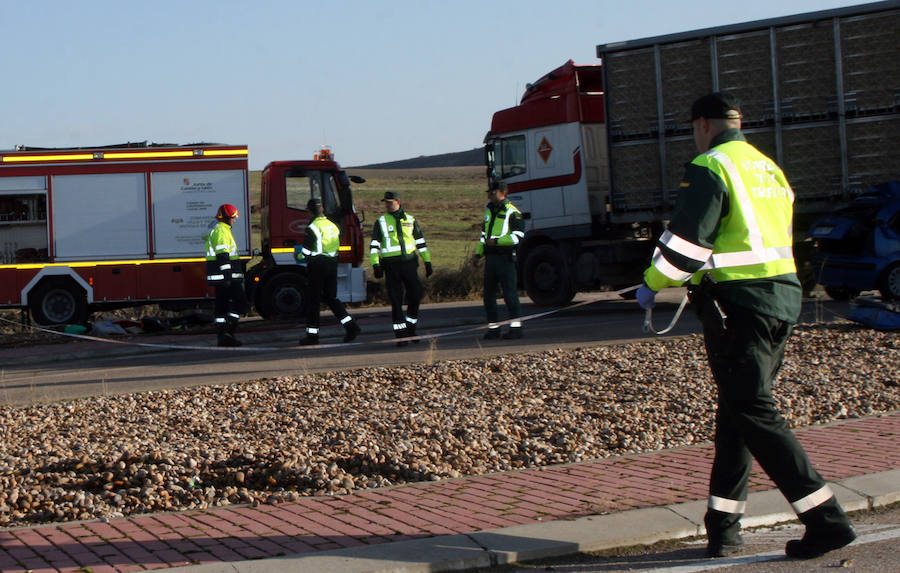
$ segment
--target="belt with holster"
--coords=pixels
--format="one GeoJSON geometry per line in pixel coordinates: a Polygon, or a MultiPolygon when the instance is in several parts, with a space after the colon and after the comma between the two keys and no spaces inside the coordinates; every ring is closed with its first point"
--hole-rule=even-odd
{"type": "Polygon", "coordinates": [[[705,273],[699,284],[688,287],[688,297],[702,323],[706,325],[716,326],[724,330],[726,326],[727,315],[724,311],[717,297],[718,292],[718,282],[714,279],[710,273],[705,273]]]}

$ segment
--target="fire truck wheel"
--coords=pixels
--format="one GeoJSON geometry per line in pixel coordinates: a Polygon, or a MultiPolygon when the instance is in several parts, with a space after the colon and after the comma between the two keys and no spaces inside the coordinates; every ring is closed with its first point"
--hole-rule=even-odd
{"type": "Polygon", "coordinates": [[[282,273],[273,277],[264,284],[260,291],[257,309],[265,319],[294,319],[303,317],[304,303],[303,293],[305,282],[302,276],[296,273],[282,273]]]}
{"type": "Polygon", "coordinates": [[[29,295],[29,306],[32,317],[38,324],[45,325],[68,324],[81,324],[87,319],[88,307],[84,292],[69,279],[61,278],[43,280],[29,295]]]}
{"type": "Polygon", "coordinates": [[[535,304],[543,306],[563,306],[572,301],[576,291],[561,252],[553,245],[547,244],[538,246],[527,253],[524,268],[524,275],[525,288],[528,295],[535,304]]]}
{"type": "Polygon", "coordinates": [[[884,300],[900,300],[900,262],[895,262],[886,269],[881,275],[879,283],[879,290],[884,300]]]}

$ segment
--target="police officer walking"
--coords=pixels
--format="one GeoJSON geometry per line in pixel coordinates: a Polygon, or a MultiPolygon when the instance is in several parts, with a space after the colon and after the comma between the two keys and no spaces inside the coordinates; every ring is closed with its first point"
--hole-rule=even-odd
{"type": "MultiPolygon", "coordinates": [[[[425,238],[415,218],[403,210],[400,200],[400,194],[394,191],[386,191],[381,201],[385,204],[385,213],[375,222],[370,247],[370,261],[373,267],[375,278],[385,277],[388,295],[392,308],[392,321],[395,337],[399,339],[416,336],[416,328],[419,317],[419,308],[423,293],[423,288],[418,276],[418,255],[424,260],[426,277],[431,276],[433,269],[425,238]],[[404,289],[407,305],[407,309],[405,315],[403,311],[404,289]]],[[[400,339],[397,346],[405,346],[408,342],[400,339]]]]}
{"type": "Polygon", "coordinates": [[[223,204],[217,210],[216,221],[212,222],[205,237],[206,253],[207,283],[215,287],[215,320],[218,346],[235,347],[243,344],[233,336],[241,314],[247,314],[249,307],[243,284],[243,267],[239,257],[237,246],[230,228],[239,215],[237,208],[230,204],[223,204]]]}
{"type": "MultiPolygon", "coordinates": [[[[496,298],[498,286],[502,288],[504,298],[510,319],[518,319],[521,315],[517,286],[516,248],[524,235],[524,222],[520,211],[507,198],[508,188],[504,182],[487,190],[489,201],[485,208],[483,229],[473,262],[476,265],[481,257],[485,257],[484,276],[483,301],[489,327],[483,339],[498,339],[501,335],[500,326],[495,324],[498,319],[496,298]]],[[[520,321],[513,320],[509,325],[509,330],[502,336],[506,339],[522,339],[522,326],[520,321]]]]}
{"type": "Polygon", "coordinates": [[[756,459],[792,506],[807,530],[801,539],[788,541],[784,552],[791,558],[812,558],[851,543],[856,535],[830,487],[815,469],[776,407],[771,391],[784,357],[785,345],[800,312],[801,292],[792,251],[792,206],[794,194],[779,166],[748,143],[740,130],[742,116],[738,100],[730,94],[718,92],[697,99],[691,110],[694,140],[700,154],[687,166],[673,217],[659,241],[636,297],[643,308],[652,308],[657,290],[690,282],[690,297],[701,318],[708,359],[719,392],[715,431],[715,451],[705,523],[708,537],[707,555],[717,557],[733,554],[743,546],[739,521],[745,509],[752,458],[756,459]]]}
{"type": "Polygon", "coordinates": [[[306,306],[306,335],[300,341],[301,345],[319,345],[320,307],[322,301],[326,302],[334,315],[345,328],[344,342],[351,342],[362,330],[347,312],[344,304],[337,297],[337,284],[338,252],[340,244],[340,232],[338,227],[323,214],[323,206],[320,198],[311,198],[307,204],[307,209],[313,218],[308,224],[302,247],[297,255],[298,259],[305,258],[307,271],[306,306]]]}

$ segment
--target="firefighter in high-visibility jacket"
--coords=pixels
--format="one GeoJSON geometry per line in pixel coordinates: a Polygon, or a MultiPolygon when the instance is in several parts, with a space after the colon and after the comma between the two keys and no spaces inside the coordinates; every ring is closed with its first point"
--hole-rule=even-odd
{"type": "Polygon", "coordinates": [[[237,208],[230,204],[222,204],[217,211],[216,220],[211,224],[205,238],[206,250],[207,283],[215,287],[215,320],[218,346],[241,346],[241,342],[234,337],[241,313],[246,314],[249,309],[243,283],[243,267],[231,229],[234,222],[239,216],[237,208]]]}
{"type": "Polygon", "coordinates": [[[741,550],[740,520],[745,509],[752,458],[756,459],[792,506],[806,529],[802,538],[788,541],[784,551],[791,558],[812,558],[851,543],[856,535],[830,487],[815,469],[775,405],[771,390],[784,357],[785,346],[800,313],[802,289],[798,280],[792,250],[793,192],[780,167],[748,143],[740,130],[742,116],[738,100],[730,94],[718,92],[700,98],[693,104],[691,115],[695,144],[700,154],[687,166],[673,217],[658,243],[636,298],[643,308],[652,308],[656,291],[690,282],[689,294],[702,322],[707,356],[719,392],[715,426],[715,453],[710,480],[710,495],[705,517],[708,556],[721,557],[741,550]]]}
{"type": "MultiPolygon", "coordinates": [[[[425,266],[426,277],[431,276],[433,269],[430,255],[425,238],[417,221],[412,215],[403,210],[400,200],[400,194],[394,191],[386,191],[381,201],[385,204],[385,213],[375,222],[370,245],[370,261],[373,267],[375,278],[385,277],[386,287],[392,310],[392,324],[396,339],[401,339],[416,336],[416,329],[419,318],[419,308],[423,293],[423,288],[418,276],[418,257],[421,256],[425,266]],[[403,313],[404,290],[407,304],[406,314],[403,313]]],[[[409,341],[399,340],[397,346],[405,346],[409,341]]]]}
{"type": "Polygon", "coordinates": [[[313,218],[308,224],[302,246],[297,254],[297,259],[305,259],[307,284],[306,293],[306,336],[300,340],[300,345],[315,345],[319,343],[320,314],[321,302],[325,302],[345,329],[344,342],[351,342],[361,332],[360,328],[348,313],[343,303],[337,296],[338,253],[340,244],[340,229],[324,215],[322,201],[318,198],[311,198],[307,204],[307,209],[313,218]]]}
{"type": "Polygon", "coordinates": [[[481,256],[485,257],[483,291],[483,302],[489,327],[483,338],[488,340],[501,338],[501,327],[495,323],[499,320],[496,298],[498,286],[502,291],[510,321],[508,330],[502,337],[508,339],[522,339],[522,324],[517,320],[521,315],[521,311],[517,283],[517,247],[524,235],[524,223],[521,211],[507,199],[508,188],[504,182],[487,189],[489,201],[485,209],[483,226],[480,240],[473,261],[476,265],[481,256]]]}

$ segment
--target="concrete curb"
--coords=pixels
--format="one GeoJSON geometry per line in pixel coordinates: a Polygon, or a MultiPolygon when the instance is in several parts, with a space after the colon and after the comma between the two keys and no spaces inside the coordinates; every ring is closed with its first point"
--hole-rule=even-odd
{"type": "MultiPolygon", "coordinates": [[[[417,573],[471,569],[566,555],[575,553],[650,544],[660,541],[704,535],[703,518],[707,502],[701,501],[544,523],[536,523],[463,535],[452,535],[260,560],[181,567],[172,570],[193,573],[260,573],[271,571],[290,573],[316,573],[322,571],[333,573],[417,573]]],[[[900,501],[900,469],[875,474],[853,477],[833,483],[832,488],[847,512],[877,509],[900,501]]],[[[744,527],[757,527],[795,521],[796,517],[790,506],[776,489],[750,494],[747,505],[748,511],[742,521],[744,527]]]]}

